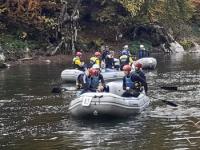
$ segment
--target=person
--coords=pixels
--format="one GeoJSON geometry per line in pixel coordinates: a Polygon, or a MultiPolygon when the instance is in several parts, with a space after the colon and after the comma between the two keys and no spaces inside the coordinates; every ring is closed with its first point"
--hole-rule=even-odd
{"type": "Polygon", "coordinates": [[[114,63],[114,51],[110,51],[110,54],[106,56],[105,61],[105,68],[112,69],[113,69],[115,64],[114,63]]]}
{"type": "Polygon", "coordinates": [[[76,79],[76,88],[79,89],[83,89],[83,85],[84,79],[85,78],[89,76],[89,70],[91,67],[90,68],[86,68],[86,70],[84,72],[80,73],[76,79]]]}
{"type": "Polygon", "coordinates": [[[78,69],[79,70],[84,71],[85,67],[84,66],[84,62],[81,61],[82,53],[80,52],[76,52],[76,55],[73,59],[73,64],[74,68],[78,69]]]}
{"type": "Polygon", "coordinates": [[[82,94],[86,92],[103,92],[105,88],[105,82],[103,77],[101,73],[99,73],[96,69],[92,68],[91,67],[83,77],[82,79],[83,81],[82,87],[83,89],[80,94],[82,94]]]}
{"type": "Polygon", "coordinates": [[[96,64],[100,66],[101,62],[100,61],[101,53],[97,51],[98,52],[95,52],[94,56],[90,58],[90,64],[92,65],[96,64]]]}
{"type": "Polygon", "coordinates": [[[106,45],[104,49],[102,51],[102,55],[101,59],[104,63],[105,61],[105,60],[108,54],[109,56],[110,52],[110,51],[108,46],[106,45]]]}
{"type": "Polygon", "coordinates": [[[116,58],[114,58],[114,67],[116,70],[120,70],[120,60],[116,58]]]}
{"type": "Polygon", "coordinates": [[[129,56],[127,51],[123,50],[122,53],[122,54],[119,59],[120,59],[120,70],[123,70],[123,66],[129,64],[131,65],[133,62],[132,58],[129,56]]]}
{"type": "Polygon", "coordinates": [[[131,66],[129,65],[125,65],[123,68],[123,69],[125,76],[123,78],[123,90],[125,90],[125,92],[121,95],[124,97],[138,97],[142,89],[141,88],[143,85],[144,87],[145,92],[147,95],[147,91],[148,89],[146,81],[139,76],[137,75],[133,72],[131,74],[131,66]]]}
{"type": "Polygon", "coordinates": [[[125,51],[126,51],[128,56],[132,55],[130,53],[129,46],[128,45],[124,45],[123,48],[122,52],[125,51]]]}
{"type": "Polygon", "coordinates": [[[144,45],[140,45],[140,48],[138,52],[138,56],[139,60],[140,58],[149,57],[149,51],[145,49],[144,45]]]}
{"type": "Polygon", "coordinates": [[[146,77],[143,71],[142,70],[142,64],[138,62],[137,62],[134,64],[135,68],[135,74],[137,74],[139,76],[146,82],[146,77]]]}

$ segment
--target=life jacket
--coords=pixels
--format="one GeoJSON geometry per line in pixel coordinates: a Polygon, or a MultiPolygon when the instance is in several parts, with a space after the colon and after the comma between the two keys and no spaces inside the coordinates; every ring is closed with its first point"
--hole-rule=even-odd
{"type": "Polygon", "coordinates": [[[92,65],[95,64],[100,65],[100,61],[99,58],[93,56],[93,57],[90,58],[90,62],[92,65]]]}
{"type": "Polygon", "coordinates": [[[125,55],[121,55],[123,56],[120,56],[120,63],[123,64],[128,64],[129,62],[129,56],[125,55]]]}
{"type": "Polygon", "coordinates": [[[131,79],[131,74],[128,78],[128,76],[125,77],[125,81],[126,87],[128,87],[132,89],[134,88],[134,83],[131,79]]]}
{"type": "Polygon", "coordinates": [[[98,89],[97,88],[99,84],[99,76],[95,76],[91,78],[87,78],[87,82],[88,82],[90,88],[94,89],[98,89]]]}
{"type": "Polygon", "coordinates": [[[76,64],[77,59],[79,62],[80,60],[80,58],[76,56],[76,57],[73,58],[73,64],[75,68],[78,66],[80,65],[76,64]]]}
{"type": "Polygon", "coordinates": [[[79,57],[78,58],[77,56],[73,58],[73,66],[74,68],[79,70],[84,71],[84,67],[79,65],[83,64],[82,63],[79,57]],[[77,60],[79,64],[76,64],[76,62],[77,60]]]}
{"type": "Polygon", "coordinates": [[[99,76],[96,76],[92,77],[91,87],[95,89],[97,89],[97,88],[99,85],[99,76]]]}
{"type": "Polygon", "coordinates": [[[120,56],[119,60],[120,58],[120,69],[123,70],[123,66],[129,64],[129,56],[125,55],[121,55],[123,56],[120,56]]]}

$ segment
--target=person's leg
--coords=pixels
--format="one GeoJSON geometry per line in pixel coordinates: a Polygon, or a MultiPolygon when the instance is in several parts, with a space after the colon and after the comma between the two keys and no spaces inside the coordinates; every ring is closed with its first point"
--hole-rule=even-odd
{"type": "Polygon", "coordinates": [[[133,91],[131,94],[131,97],[138,97],[140,94],[141,93],[137,91],[133,91]]]}
{"type": "Polygon", "coordinates": [[[126,93],[125,91],[122,95],[122,97],[130,97],[132,95],[130,93],[126,91],[126,93]]]}

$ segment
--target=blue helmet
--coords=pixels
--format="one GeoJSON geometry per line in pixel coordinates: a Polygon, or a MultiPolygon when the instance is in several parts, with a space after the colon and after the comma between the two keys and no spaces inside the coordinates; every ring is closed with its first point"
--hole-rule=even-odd
{"type": "Polygon", "coordinates": [[[128,52],[125,50],[123,50],[122,53],[122,55],[128,55],[128,52]]]}

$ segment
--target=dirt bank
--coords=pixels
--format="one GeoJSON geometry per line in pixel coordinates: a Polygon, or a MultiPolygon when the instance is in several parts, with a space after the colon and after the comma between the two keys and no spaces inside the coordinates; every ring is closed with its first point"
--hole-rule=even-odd
{"type": "MultiPolygon", "coordinates": [[[[71,64],[72,62],[72,60],[74,56],[72,55],[57,55],[53,56],[37,56],[27,59],[29,58],[20,59],[16,61],[11,61],[5,62],[8,64],[12,67],[13,66],[19,65],[34,64],[71,64]]],[[[91,54],[93,53],[85,53],[83,56],[83,60],[85,61],[89,60],[87,58],[93,55],[91,54]]]]}

